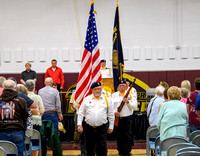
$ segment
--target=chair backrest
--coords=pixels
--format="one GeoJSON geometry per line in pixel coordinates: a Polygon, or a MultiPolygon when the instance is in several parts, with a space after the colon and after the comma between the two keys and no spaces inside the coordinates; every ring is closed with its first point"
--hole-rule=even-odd
{"type": "Polygon", "coordinates": [[[192,144],[198,145],[196,146],[200,147],[200,135],[197,135],[194,139],[193,137],[192,144]]]}
{"type": "Polygon", "coordinates": [[[162,141],[161,140],[160,147],[160,153],[168,150],[169,147],[174,144],[181,143],[187,143],[189,142],[185,139],[180,137],[171,137],[167,138],[162,141]]]}
{"type": "Polygon", "coordinates": [[[197,130],[193,132],[189,135],[189,142],[193,142],[192,141],[194,138],[195,137],[198,135],[200,135],[200,130],[197,130]]]}
{"type": "Polygon", "coordinates": [[[200,152],[200,148],[198,147],[184,147],[186,148],[182,148],[177,151],[176,154],[188,151],[193,151],[200,152]]]}
{"type": "Polygon", "coordinates": [[[39,156],[41,156],[41,137],[40,132],[34,129],[33,130],[33,135],[31,136],[31,140],[34,139],[32,140],[37,139],[39,140],[39,156]]]}
{"type": "Polygon", "coordinates": [[[14,154],[18,155],[18,151],[17,146],[13,143],[9,141],[1,140],[0,141],[0,147],[1,147],[5,150],[6,154],[14,154]]]}
{"type": "Polygon", "coordinates": [[[31,147],[31,141],[28,135],[26,133],[25,138],[25,155],[31,155],[32,152],[31,147]]]}
{"type": "Polygon", "coordinates": [[[182,152],[175,155],[177,156],[200,156],[200,152],[192,151],[186,151],[184,152],[182,152]]]}
{"type": "Polygon", "coordinates": [[[159,155],[160,141],[160,136],[158,136],[155,141],[155,156],[158,156],[159,155]]]}
{"type": "Polygon", "coordinates": [[[182,148],[187,147],[198,147],[196,145],[188,143],[177,143],[179,144],[174,144],[168,148],[167,152],[167,156],[174,156],[177,151],[182,148]]]}
{"type": "Polygon", "coordinates": [[[155,128],[151,129],[147,134],[148,139],[149,138],[153,138],[156,139],[157,135],[158,137],[159,132],[158,128],[155,128]]]}
{"type": "Polygon", "coordinates": [[[146,98],[148,98],[150,96],[155,96],[155,88],[149,88],[147,89],[146,90],[146,98]]]}
{"type": "Polygon", "coordinates": [[[6,156],[6,154],[5,150],[1,147],[0,148],[0,156],[6,156]]]}
{"type": "Polygon", "coordinates": [[[158,127],[156,125],[152,126],[149,126],[146,132],[146,135],[151,129],[156,128],[158,127]]]}

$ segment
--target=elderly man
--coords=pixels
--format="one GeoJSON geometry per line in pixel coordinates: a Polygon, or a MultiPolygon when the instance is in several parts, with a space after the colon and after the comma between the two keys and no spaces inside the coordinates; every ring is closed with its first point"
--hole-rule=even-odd
{"type": "Polygon", "coordinates": [[[44,105],[45,111],[42,117],[42,120],[52,120],[52,121],[54,124],[55,129],[58,135],[58,119],[59,121],[63,120],[63,118],[61,110],[61,104],[60,100],[59,93],[57,90],[52,87],[53,83],[53,82],[52,78],[49,77],[45,79],[45,81],[46,87],[43,88],[39,90],[38,95],[40,95],[42,99],[44,105]]]}
{"type": "Polygon", "coordinates": [[[36,83],[37,79],[37,76],[35,71],[31,70],[31,64],[30,63],[26,63],[25,66],[26,70],[21,73],[20,77],[20,81],[24,86],[25,84],[25,82],[29,79],[33,79],[36,83]]]}
{"type": "Polygon", "coordinates": [[[53,59],[51,62],[52,66],[50,67],[46,70],[45,79],[48,77],[50,77],[54,80],[52,81],[57,84],[57,87],[58,91],[62,90],[64,86],[64,76],[61,68],[57,67],[57,60],[53,59]]]}
{"type": "Polygon", "coordinates": [[[164,96],[163,96],[165,88],[164,87],[160,85],[161,86],[157,86],[155,90],[156,94],[154,98],[151,99],[149,105],[148,104],[147,118],[148,116],[150,126],[158,125],[157,124],[157,119],[159,111],[159,105],[165,101],[164,96]]]}
{"type": "MultiPolygon", "coordinates": [[[[52,78],[48,77],[45,80],[45,85],[47,86],[39,90],[38,95],[40,95],[42,99],[44,105],[45,111],[43,115],[42,116],[42,120],[51,120],[53,122],[55,130],[58,136],[58,119],[59,121],[63,120],[63,118],[61,110],[61,105],[60,98],[58,90],[57,90],[52,87],[53,83],[53,82],[52,78]]],[[[46,146],[44,143],[42,146],[42,152],[45,156],[47,152],[46,150],[46,146]]]]}
{"type": "Polygon", "coordinates": [[[113,106],[110,100],[110,99],[105,96],[101,95],[102,90],[102,86],[100,82],[94,82],[91,86],[92,92],[93,94],[86,97],[83,101],[80,107],[78,115],[78,124],[77,122],[79,132],[83,132],[82,122],[84,117],[85,117],[85,123],[86,121],[85,129],[86,143],[86,147],[87,155],[90,156],[94,156],[95,154],[95,147],[97,156],[105,156],[107,155],[106,134],[107,133],[112,133],[114,124],[114,117],[113,106]],[[109,125],[107,129],[107,124],[109,120],[109,125]]]}
{"type": "Polygon", "coordinates": [[[3,86],[4,81],[6,80],[5,77],[1,76],[0,77],[0,95],[1,95],[4,89],[3,86]]]}
{"type": "Polygon", "coordinates": [[[112,101],[114,105],[115,116],[119,117],[119,123],[117,129],[117,143],[119,154],[120,155],[124,155],[129,156],[131,151],[132,139],[132,118],[133,110],[137,110],[137,99],[133,97],[132,97],[130,93],[129,94],[127,98],[123,98],[126,93],[127,86],[126,81],[122,80],[123,81],[120,81],[118,85],[118,89],[119,91],[112,94],[112,101]],[[122,101],[126,103],[125,104],[121,111],[122,112],[118,112],[118,108],[120,105],[122,101]]]}
{"type": "Polygon", "coordinates": [[[23,98],[19,97],[17,92],[15,91],[16,87],[16,83],[14,81],[10,80],[6,80],[3,85],[4,89],[2,94],[0,97],[0,116],[1,114],[0,121],[0,136],[1,140],[7,140],[12,142],[15,143],[18,149],[18,154],[19,156],[23,156],[24,147],[25,143],[25,126],[28,115],[28,111],[27,107],[26,102],[23,98]]]}

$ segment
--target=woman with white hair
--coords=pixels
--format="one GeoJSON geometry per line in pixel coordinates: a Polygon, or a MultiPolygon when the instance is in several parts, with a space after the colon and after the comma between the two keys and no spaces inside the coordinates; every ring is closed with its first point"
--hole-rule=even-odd
{"type": "Polygon", "coordinates": [[[149,104],[148,106],[147,115],[149,122],[150,126],[158,125],[157,124],[157,118],[159,111],[159,107],[160,103],[163,103],[165,101],[163,95],[163,93],[165,89],[164,87],[160,85],[161,86],[157,86],[155,90],[156,94],[154,98],[151,99],[149,104]]]}
{"type": "Polygon", "coordinates": [[[39,131],[40,131],[41,123],[41,116],[43,115],[44,111],[44,107],[43,102],[40,96],[35,94],[34,91],[35,93],[35,81],[30,79],[26,81],[25,85],[28,90],[28,94],[29,98],[31,98],[35,103],[36,101],[38,113],[37,115],[33,115],[33,128],[39,131]]]}

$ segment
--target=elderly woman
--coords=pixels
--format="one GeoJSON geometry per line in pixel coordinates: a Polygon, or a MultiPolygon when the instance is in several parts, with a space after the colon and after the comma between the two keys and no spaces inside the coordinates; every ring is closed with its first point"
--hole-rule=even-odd
{"type": "Polygon", "coordinates": [[[181,93],[180,89],[177,87],[173,86],[169,88],[167,92],[168,98],[169,101],[162,104],[160,111],[158,115],[158,121],[157,126],[160,132],[160,139],[161,141],[169,137],[173,137],[174,136],[186,138],[186,128],[188,124],[188,118],[186,106],[185,104],[179,101],[181,93]]]}
{"type": "Polygon", "coordinates": [[[150,126],[158,125],[157,124],[157,118],[159,110],[159,106],[161,102],[162,103],[165,101],[163,95],[163,93],[165,89],[163,86],[160,85],[156,87],[155,92],[156,93],[155,97],[151,99],[149,105],[148,104],[147,118],[148,116],[150,126]]]}
{"type": "Polygon", "coordinates": [[[35,93],[35,81],[33,80],[27,80],[25,85],[28,90],[28,94],[29,98],[31,98],[35,103],[36,101],[38,113],[37,115],[33,115],[32,120],[33,118],[33,128],[39,131],[40,131],[41,121],[41,117],[44,112],[44,107],[43,102],[40,96],[35,94],[34,91],[35,93]]]}

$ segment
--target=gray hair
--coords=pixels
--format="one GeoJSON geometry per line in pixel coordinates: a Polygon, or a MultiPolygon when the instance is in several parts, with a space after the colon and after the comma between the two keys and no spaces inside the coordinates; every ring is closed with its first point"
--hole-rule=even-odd
{"type": "Polygon", "coordinates": [[[155,90],[156,95],[161,96],[163,95],[165,88],[162,86],[160,85],[156,87],[155,90]]]}
{"type": "Polygon", "coordinates": [[[188,98],[190,92],[189,91],[187,88],[181,88],[181,96],[184,98],[188,98]]]}
{"type": "Polygon", "coordinates": [[[51,77],[47,77],[45,80],[45,84],[51,86],[53,83],[53,79],[51,77]]]}
{"type": "Polygon", "coordinates": [[[27,95],[28,95],[28,89],[22,84],[17,84],[17,91],[24,93],[27,95]]]}
{"type": "Polygon", "coordinates": [[[28,80],[27,80],[25,85],[26,87],[29,91],[33,91],[35,88],[35,81],[31,79],[30,79],[28,80]]]}
{"type": "Polygon", "coordinates": [[[0,87],[3,87],[3,84],[6,79],[5,77],[1,76],[0,77],[0,87]]]}
{"type": "Polygon", "coordinates": [[[3,88],[6,89],[10,89],[15,90],[16,86],[16,83],[12,80],[5,80],[3,84],[3,88]]]}

